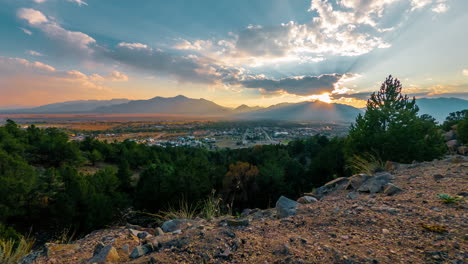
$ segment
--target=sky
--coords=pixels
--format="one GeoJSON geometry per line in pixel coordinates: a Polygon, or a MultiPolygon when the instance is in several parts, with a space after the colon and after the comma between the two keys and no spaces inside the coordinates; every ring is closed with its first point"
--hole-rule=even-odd
{"type": "Polygon", "coordinates": [[[157,96],[172,97],[180,94],[193,98],[205,98],[224,106],[235,107],[241,104],[267,106],[279,103],[318,100],[364,107],[367,96],[378,89],[389,74],[402,80],[404,93],[420,97],[455,97],[468,99],[468,0],[211,0],[196,1],[188,0],[0,0],[0,106],[32,106],[64,101],[93,99],[104,100],[115,98],[148,99],[157,96]]]}

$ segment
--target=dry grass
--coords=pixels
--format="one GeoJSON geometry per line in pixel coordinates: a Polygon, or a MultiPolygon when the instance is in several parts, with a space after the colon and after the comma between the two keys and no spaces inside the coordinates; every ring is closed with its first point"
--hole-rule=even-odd
{"type": "Polygon", "coordinates": [[[30,252],[34,244],[34,240],[27,238],[23,238],[18,242],[11,239],[7,240],[0,240],[0,263],[5,264],[12,264],[19,263],[20,260],[30,252]]]}
{"type": "Polygon", "coordinates": [[[385,162],[375,156],[368,153],[367,153],[363,155],[355,155],[350,159],[348,164],[347,167],[349,169],[355,173],[363,173],[369,175],[373,175],[378,172],[383,171],[385,171],[385,162]]]}

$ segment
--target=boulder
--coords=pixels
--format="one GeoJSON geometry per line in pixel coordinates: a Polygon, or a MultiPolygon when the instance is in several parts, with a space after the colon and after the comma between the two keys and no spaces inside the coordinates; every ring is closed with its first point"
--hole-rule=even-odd
{"type": "Polygon", "coordinates": [[[387,172],[380,172],[373,176],[371,177],[364,182],[358,189],[359,192],[366,192],[373,193],[382,192],[384,188],[390,181],[394,179],[394,176],[387,172]]]}
{"type": "Polygon", "coordinates": [[[89,260],[90,264],[96,263],[101,264],[107,263],[111,263],[119,261],[119,256],[117,251],[112,245],[108,245],[104,247],[97,254],[93,256],[93,258],[89,260]]]}
{"type": "Polygon", "coordinates": [[[457,150],[458,154],[463,155],[468,155],[468,147],[466,146],[461,146],[457,148],[457,150]]]}
{"type": "Polygon", "coordinates": [[[402,189],[391,183],[390,184],[389,182],[384,190],[384,194],[386,194],[390,196],[391,196],[398,193],[402,191],[402,189]]]}
{"type": "Polygon", "coordinates": [[[155,250],[153,244],[147,244],[145,245],[135,247],[133,251],[132,252],[129,257],[132,259],[135,259],[143,256],[155,250]]]}
{"type": "Polygon", "coordinates": [[[165,234],[163,230],[159,227],[158,226],[155,230],[155,234],[156,236],[160,236],[165,234]]]}
{"type": "Polygon", "coordinates": [[[343,190],[347,188],[349,183],[349,179],[345,177],[341,177],[327,183],[321,187],[314,190],[313,194],[318,197],[322,197],[325,195],[338,190],[343,190]]]}
{"type": "Polygon", "coordinates": [[[308,195],[301,197],[297,200],[298,203],[303,204],[309,204],[314,203],[318,201],[317,199],[311,196],[306,196],[308,195]]]}
{"type": "Polygon", "coordinates": [[[194,220],[186,219],[174,219],[164,222],[161,228],[165,233],[169,233],[173,232],[177,230],[182,230],[187,228],[193,225],[195,222],[194,220]]]}
{"type": "Polygon", "coordinates": [[[47,257],[52,258],[57,257],[55,256],[71,255],[75,253],[80,249],[80,245],[76,244],[64,244],[46,243],[45,246],[45,253],[47,257]]]}
{"type": "Polygon", "coordinates": [[[357,190],[362,184],[370,178],[373,177],[366,174],[358,174],[350,177],[349,180],[348,184],[347,189],[357,190]]]}
{"type": "Polygon", "coordinates": [[[447,141],[446,143],[447,147],[451,150],[456,150],[460,145],[458,140],[454,139],[454,140],[447,141]]]}
{"type": "Polygon", "coordinates": [[[448,141],[456,139],[456,135],[454,130],[451,130],[445,133],[444,134],[445,141],[448,141]]]}
{"type": "Polygon", "coordinates": [[[296,201],[290,199],[283,196],[281,196],[276,203],[277,216],[280,218],[283,218],[291,216],[296,214],[296,212],[298,204],[296,201]]]}

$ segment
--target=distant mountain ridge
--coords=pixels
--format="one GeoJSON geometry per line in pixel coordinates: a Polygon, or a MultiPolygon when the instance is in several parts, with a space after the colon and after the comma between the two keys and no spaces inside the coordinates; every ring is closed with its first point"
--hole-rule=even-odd
{"type": "MultiPolygon", "coordinates": [[[[131,100],[125,99],[72,101],[50,104],[33,108],[0,110],[4,114],[79,114],[83,113],[92,114],[166,114],[185,115],[214,116],[238,119],[246,119],[250,120],[261,119],[303,121],[339,121],[352,122],[361,113],[365,111],[348,105],[334,103],[330,104],[319,101],[292,103],[282,103],[266,107],[241,105],[236,108],[228,108],[202,98],[194,99],[180,95],[173,97],[156,97],[146,100],[131,100]]],[[[419,115],[428,114],[436,118],[439,122],[443,122],[448,114],[452,112],[468,109],[468,100],[457,98],[420,98],[415,101],[420,108],[419,115]]]]}
{"type": "Polygon", "coordinates": [[[147,113],[170,114],[202,115],[216,115],[225,114],[231,112],[230,109],[219,105],[213,102],[203,99],[193,99],[181,95],[174,97],[157,97],[147,100],[140,100],[130,101],[126,103],[100,107],[95,109],[95,113],[121,113],[119,114],[128,113],[134,114],[138,113],[140,114],[147,113]]]}
{"type": "Polygon", "coordinates": [[[424,114],[428,114],[435,118],[438,122],[443,122],[448,115],[450,113],[463,110],[468,108],[468,100],[457,98],[420,98],[415,100],[419,108],[419,113],[420,115],[424,114]]]}

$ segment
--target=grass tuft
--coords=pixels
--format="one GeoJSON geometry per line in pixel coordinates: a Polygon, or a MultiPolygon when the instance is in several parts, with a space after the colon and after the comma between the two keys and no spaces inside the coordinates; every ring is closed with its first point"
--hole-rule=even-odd
{"type": "Polygon", "coordinates": [[[363,173],[369,175],[373,175],[378,172],[385,171],[385,163],[380,159],[368,153],[361,155],[355,155],[350,159],[348,164],[347,167],[349,169],[354,173],[363,173]]]}
{"type": "Polygon", "coordinates": [[[34,240],[27,238],[22,238],[18,241],[11,239],[3,240],[5,239],[0,239],[0,263],[5,264],[12,264],[19,263],[23,257],[29,254],[34,244],[34,240]]]}

